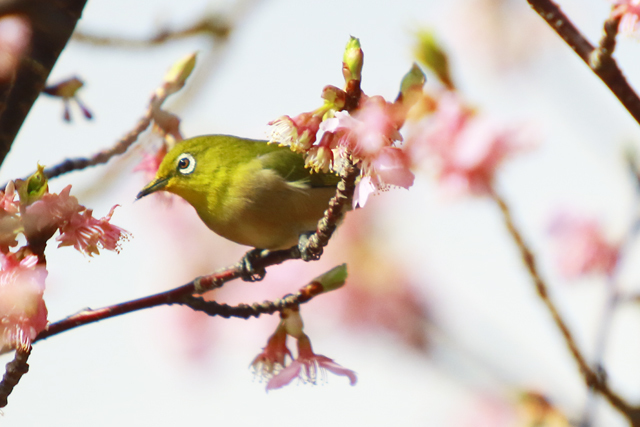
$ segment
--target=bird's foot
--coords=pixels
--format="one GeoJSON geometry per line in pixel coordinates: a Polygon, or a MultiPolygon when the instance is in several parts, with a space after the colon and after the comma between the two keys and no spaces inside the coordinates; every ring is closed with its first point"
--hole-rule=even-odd
{"type": "Polygon", "coordinates": [[[310,238],[316,233],[312,232],[302,233],[299,237],[298,248],[302,260],[307,261],[318,260],[322,254],[323,250],[322,247],[317,248],[312,246],[309,242],[310,238]]]}
{"type": "Polygon", "coordinates": [[[255,262],[259,259],[261,254],[263,250],[256,248],[247,252],[244,256],[240,262],[242,271],[240,276],[242,280],[250,282],[260,281],[266,276],[266,271],[264,267],[255,268],[255,262]]]}

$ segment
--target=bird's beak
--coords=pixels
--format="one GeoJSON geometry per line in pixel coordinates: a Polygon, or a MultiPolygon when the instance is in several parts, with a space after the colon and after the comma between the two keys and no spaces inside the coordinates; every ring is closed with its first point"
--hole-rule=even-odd
{"type": "Polygon", "coordinates": [[[169,177],[165,177],[159,178],[151,182],[146,186],[137,194],[136,199],[137,200],[154,192],[164,189],[167,184],[169,180],[169,177]]]}

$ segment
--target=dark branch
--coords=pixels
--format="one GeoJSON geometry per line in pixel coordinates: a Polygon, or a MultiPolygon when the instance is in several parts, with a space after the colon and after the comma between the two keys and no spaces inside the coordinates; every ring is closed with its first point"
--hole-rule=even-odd
{"type": "Polygon", "coordinates": [[[19,346],[15,354],[14,360],[10,362],[6,365],[5,373],[0,384],[0,408],[7,406],[9,396],[24,374],[28,373],[29,367],[27,361],[31,352],[31,345],[26,346],[19,346]]]}
{"type": "MultiPolygon", "coordinates": [[[[553,1],[549,0],[527,0],[532,7],[551,27],[578,55],[609,88],[638,123],[640,124],[640,99],[631,87],[622,73],[615,60],[609,56],[603,56],[607,60],[592,61],[592,55],[595,50],[594,46],[587,40],[553,1]]],[[[605,32],[611,32],[611,24],[615,21],[609,20],[609,28],[605,27],[605,32]]],[[[605,35],[606,40],[612,38],[605,35]]],[[[607,47],[612,50],[613,45],[607,47]]]]}
{"type": "Polygon", "coordinates": [[[4,103],[0,107],[0,165],[4,161],[18,132],[33,104],[45,86],[46,81],[62,50],[66,45],[73,31],[85,5],[86,0],[59,0],[51,1],[29,0],[10,0],[0,3],[0,16],[5,16],[11,14],[18,14],[26,16],[31,23],[32,37],[29,53],[21,60],[13,80],[0,85],[0,101],[4,103]]]}

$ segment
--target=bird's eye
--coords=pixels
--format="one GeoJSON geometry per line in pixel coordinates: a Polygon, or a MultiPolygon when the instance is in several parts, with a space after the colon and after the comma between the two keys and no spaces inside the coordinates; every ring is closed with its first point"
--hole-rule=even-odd
{"type": "Polygon", "coordinates": [[[191,174],[194,170],[196,165],[196,161],[192,155],[188,153],[183,153],[178,159],[177,165],[177,169],[181,174],[186,175],[191,174]]]}

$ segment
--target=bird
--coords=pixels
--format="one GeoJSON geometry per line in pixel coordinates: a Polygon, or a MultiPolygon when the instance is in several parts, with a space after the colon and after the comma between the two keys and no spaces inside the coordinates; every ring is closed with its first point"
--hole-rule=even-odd
{"type": "Polygon", "coordinates": [[[314,232],[331,198],[335,195],[339,177],[331,172],[315,173],[306,168],[303,156],[287,147],[258,140],[247,139],[228,135],[204,135],[178,142],[164,157],[153,180],[137,194],[136,200],[158,191],[166,191],[181,197],[193,207],[204,224],[215,233],[238,244],[269,250],[287,249],[298,244],[300,236],[314,232]]]}

